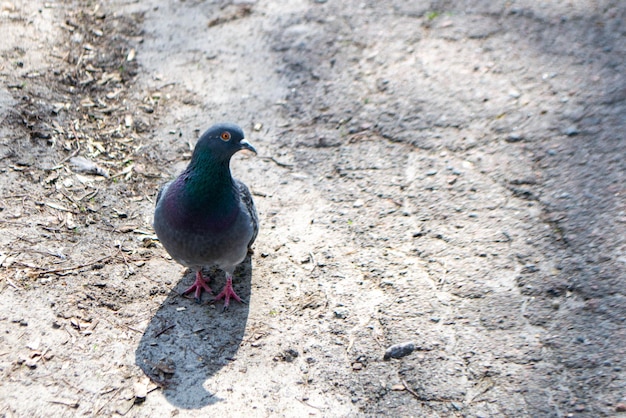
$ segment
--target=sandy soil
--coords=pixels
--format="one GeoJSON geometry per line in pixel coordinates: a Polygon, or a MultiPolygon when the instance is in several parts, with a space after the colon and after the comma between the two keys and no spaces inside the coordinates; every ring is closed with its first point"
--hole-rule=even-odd
{"type": "MultiPolygon", "coordinates": [[[[0,172],[0,415],[5,416],[355,416],[582,417],[621,416],[626,410],[626,116],[626,5],[619,1],[342,1],[68,1],[12,0],[0,4],[0,172]],[[263,225],[252,256],[236,272],[235,290],[250,301],[222,313],[222,304],[198,303],[179,294],[194,276],[169,258],[150,228],[157,187],[184,168],[198,135],[216,120],[240,123],[260,156],[237,155],[232,171],[252,189],[263,225]],[[401,358],[383,358],[390,345],[412,343],[401,358]]],[[[224,284],[223,273],[215,272],[215,290],[224,284]]]]}

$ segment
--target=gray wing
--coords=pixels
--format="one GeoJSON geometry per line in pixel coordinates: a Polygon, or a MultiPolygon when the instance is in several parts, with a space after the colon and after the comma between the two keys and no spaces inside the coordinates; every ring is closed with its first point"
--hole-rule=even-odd
{"type": "Polygon", "coordinates": [[[242,201],[247,209],[252,221],[253,235],[248,245],[248,249],[250,249],[256,238],[258,233],[259,228],[257,211],[256,210],[253,199],[248,187],[242,182],[236,179],[235,180],[240,192],[240,197],[242,201]]]}

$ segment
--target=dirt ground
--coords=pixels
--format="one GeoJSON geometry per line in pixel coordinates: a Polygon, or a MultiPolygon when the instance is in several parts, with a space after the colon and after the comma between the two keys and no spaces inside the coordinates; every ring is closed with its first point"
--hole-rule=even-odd
{"type": "MultiPolygon", "coordinates": [[[[185,0],[41,1],[11,0],[0,3],[0,415],[4,417],[63,416],[239,416],[618,417],[626,411],[626,4],[618,0],[485,1],[185,0]],[[193,280],[193,274],[171,260],[153,235],[152,214],[157,187],[182,170],[200,133],[217,120],[240,123],[260,155],[236,155],[232,172],[251,187],[262,222],[254,253],[236,272],[235,290],[249,301],[222,312],[222,303],[196,303],[180,294],[193,280]],[[383,359],[389,346],[412,342],[401,358],[383,359]]],[[[217,271],[212,289],[222,288],[225,276],[217,271]]]]}

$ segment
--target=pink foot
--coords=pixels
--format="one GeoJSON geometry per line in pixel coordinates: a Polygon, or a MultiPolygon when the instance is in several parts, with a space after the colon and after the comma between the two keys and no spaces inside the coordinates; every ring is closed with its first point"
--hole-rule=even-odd
{"type": "Polygon", "coordinates": [[[196,279],[192,286],[191,286],[182,293],[185,294],[195,291],[194,295],[196,302],[200,303],[201,299],[201,295],[203,290],[210,294],[213,292],[203,277],[201,271],[197,271],[196,274],[196,279]]]}
{"type": "Polygon", "coordinates": [[[214,298],[214,302],[219,300],[223,298],[224,300],[224,310],[227,310],[228,308],[231,297],[242,304],[241,298],[234,292],[232,285],[232,277],[228,276],[226,284],[223,290],[214,298]]]}

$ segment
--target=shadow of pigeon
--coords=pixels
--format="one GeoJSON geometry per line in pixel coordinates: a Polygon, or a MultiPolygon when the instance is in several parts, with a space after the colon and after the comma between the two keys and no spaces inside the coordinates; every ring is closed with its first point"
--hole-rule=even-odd
{"type": "MultiPolygon", "coordinates": [[[[220,291],[225,283],[225,275],[221,270],[214,269],[204,272],[213,279],[210,282],[214,295],[203,294],[203,300],[199,305],[191,298],[181,297],[182,292],[194,281],[194,273],[189,271],[168,296],[149,323],[140,341],[135,353],[135,362],[152,381],[162,384],[165,397],[175,407],[186,409],[197,409],[223,400],[208,391],[205,387],[205,381],[234,359],[243,337],[249,312],[249,305],[232,301],[228,311],[223,312],[223,300],[212,305],[212,297],[220,291]]],[[[235,270],[233,284],[236,291],[246,303],[250,299],[252,270],[250,255],[235,270]]]]}

